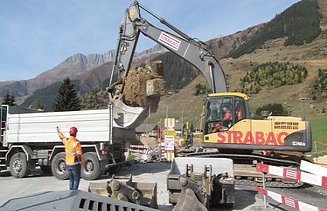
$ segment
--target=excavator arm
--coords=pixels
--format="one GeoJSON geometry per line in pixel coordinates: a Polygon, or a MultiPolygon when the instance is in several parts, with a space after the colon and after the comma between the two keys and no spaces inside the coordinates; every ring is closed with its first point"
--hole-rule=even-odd
{"type": "MultiPolygon", "coordinates": [[[[191,38],[176,28],[171,25],[163,19],[156,16],[144,8],[135,0],[126,11],[120,28],[117,48],[110,81],[109,93],[114,104],[118,103],[122,104],[121,100],[124,87],[124,80],[128,73],[139,37],[140,33],[151,39],[172,52],[173,52],[193,65],[204,75],[210,86],[213,93],[218,92],[227,92],[227,87],[224,73],[218,61],[212,53],[208,49],[206,44],[200,41],[191,38]],[[175,33],[171,33],[156,27],[140,16],[140,8],[157,18],[163,24],[173,31],[175,33]]],[[[125,109],[128,114],[129,110],[133,112],[134,117],[129,119],[135,119],[127,124],[121,121],[121,127],[131,127],[131,124],[138,123],[143,119],[146,108],[139,108],[139,114],[135,111],[135,107],[130,107],[126,104],[125,109]]]]}

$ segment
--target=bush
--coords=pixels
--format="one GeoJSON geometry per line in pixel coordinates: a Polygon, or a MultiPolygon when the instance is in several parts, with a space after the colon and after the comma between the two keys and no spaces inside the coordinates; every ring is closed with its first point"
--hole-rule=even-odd
{"type": "Polygon", "coordinates": [[[272,112],[272,115],[275,116],[286,116],[287,114],[287,110],[281,105],[283,104],[274,103],[272,104],[270,103],[258,108],[255,113],[255,117],[259,119],[263,119],[262,118],[261,112],[263,111],[267,111],[272,112]]]}
{"type": "Polygon", "coordinates": [[[301,83],[308,75],[308,71],[307,71],[306,67],[299,65],[295,65],[288,63],[271,62],[267,62],[260,65],[254,68],[249,72],[242,78],[240,80],[240,87],[248,89],[250,94],[255,94],[260,92],[261,87],[268,86],[268,87],[273,86],[276,88],[286,85],[292,85],[297,83],[301,83]]]}

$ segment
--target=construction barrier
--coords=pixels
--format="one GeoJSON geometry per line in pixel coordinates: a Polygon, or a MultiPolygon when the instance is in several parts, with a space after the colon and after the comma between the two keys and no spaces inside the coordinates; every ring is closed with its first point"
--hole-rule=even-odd
{"type": "Polygon", "coordinates": [[[130,147],[128,149],[128,153],[136,153],[138,155],[137,160],[141,160],[146,161],[148,157],[149,148],[148,146],[140,145],[130,145],[130,147]]]}
{"type": "Polygon", "coordinates": [[[140,145],[130,145],[129,150],[131,152],[139,153],[144,154],[148,151],[149,147],[148,146],[140,145]]]}
{"type": "Polygon", "coordinates": [[[278,202],[286,205],[295,209],[302,211],[327,211],[327,208],[321,208],[302,202],[291,197],[285,196],[275,192],[265,189],[265,174],[267,173],[286,178],[295,180],[314,185],[322,187],[327,187],[327,168],[317,165],[311,163],[306,161],[301,161],[300,170],[292,168],[274,166],[261,163],[256,164],[256,169],[263,173],[263,188],[259,187],[256,187],[256,190],[260,193],[264,195],[264,202],[266,208],[266,196],[268,196],[274,200],[278,202]],[[308,172],[300,171],[304,170],[308,172]]]}
{"type": "Polygon", "coordinates": [[[159,144],[160,150],[160,156],[161,160],[165,160],[165,145],[163,142],[160,146],[159,144]]]}
{"type": "Polygon", "coordinates": [[[327,168],[319,165],[316,165],[316,164],[305,161],[302,160],[301,162],[300,169],[302,170],[313,174],[327,177],[327,168]]]}
{"type": "Polygon", "coordinates": [[[279,176],[286,178],[300,181],[306,183],[323,187],[327,187],[327,176],[323,176],[304,172],[297,169],[283,167],[279,167],[260,163],[259,162],[256,166],[257,170],[263,172],[263,173],[267,173],[279,176]]]}
{"type": "Polygon", "coordinates": [[[295,209],[297,209],[300,211],[327,211],[327,209],[323,208],[316,207],[312,205],[299,201],[290,197],[284,196],[280,194],[268,190],[260,187],[256,187],[256,190],[260,193],[264,195],[268,196],[274,200],[278,202],[286,205],[295,209]]]}

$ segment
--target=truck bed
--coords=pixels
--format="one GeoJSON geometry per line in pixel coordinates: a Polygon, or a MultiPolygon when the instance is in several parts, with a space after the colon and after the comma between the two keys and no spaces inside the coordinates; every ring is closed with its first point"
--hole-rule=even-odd
{"type": "MultiPolygon", "coordinates": [[[[40,142],[61,142],[57,134],[56,127],[58,126],[65,136],[69,136],[69,131],[70,127],[74,126],[78,128],[78,139],[82,142],[104,142],[109,141],[109,109],[100,109],[98,110],[66,111],[64,112],[43,112],[35,113],[13,114],[8,113],[8,127],[5,133],[6,137],[7,143],[17,143],[40,142]]],[[[113,122],[113,140],[135,140],[135,128],[127,129],[121,128],[113,122]]]]}

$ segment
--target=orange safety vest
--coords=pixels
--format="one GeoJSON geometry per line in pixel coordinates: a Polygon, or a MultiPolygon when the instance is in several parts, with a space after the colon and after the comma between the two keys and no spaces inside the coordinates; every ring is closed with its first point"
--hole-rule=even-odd
{"type": "Polygon", "coordinates": [[[58,132],[59,137],[61,138],[65,146],[66,160],[66,165],[76,165],[81,163],[82,161],[82,150],[80,142],[73,136],[69,136],[71,137],[67,138],[60,132],[58,132]]]}

